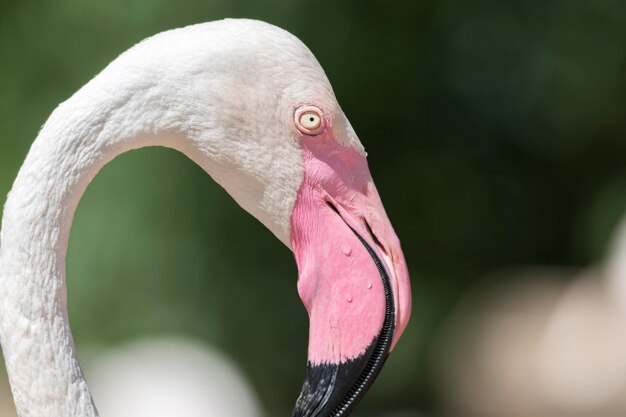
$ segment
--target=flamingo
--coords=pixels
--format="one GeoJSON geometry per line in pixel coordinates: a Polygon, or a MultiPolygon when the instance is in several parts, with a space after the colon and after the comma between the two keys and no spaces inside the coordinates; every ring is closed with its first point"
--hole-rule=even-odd
{"type": "Polygon", "coordinates": [[[388,219],[368,168],[365,150],[337,102],[328,79],[312,53],[298,38],[272,25],[257,21],[228,19],[162,32],[127,50],[53,112],[37,136],[6,200],[0,237],[0,339],[16,408],[20,416],[98,416],[76,355],[66,307],[65,259],[69,232],[75,208],[86,187],[102,166],[123,152],[147,146],[162,146],[176,149],[194,161],[293,252],[298,268],[297,290],[310,318],[306,376],[292,416],[347,416],[372,383],[406,327],[410,313],[410,282],[400,243],[388,219]]]}

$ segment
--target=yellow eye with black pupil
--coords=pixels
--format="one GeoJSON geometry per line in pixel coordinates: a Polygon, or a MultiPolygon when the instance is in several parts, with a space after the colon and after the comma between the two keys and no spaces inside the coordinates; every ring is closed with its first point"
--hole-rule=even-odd
{"type": "Polygon", "coordinates": [[[320,127],[321,123],[321,119],[319,115],[311,111],[307,111],[300,116],[300,124],[306,129],[310,130],[314,130],[320,127]]]}
{"type": "Polygon", "coordinates": [[[325,130],[325,121],[324,114],[320,108],[310,105],[299,107],[295,112],[294,117],[294,121],[297,128],[301,133],[311,136],[317,135],[321,133],[325,130]]]}

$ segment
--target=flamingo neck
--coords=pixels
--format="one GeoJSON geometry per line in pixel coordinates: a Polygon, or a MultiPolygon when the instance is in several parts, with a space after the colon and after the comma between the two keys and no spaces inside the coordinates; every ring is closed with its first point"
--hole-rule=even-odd
{"type": "Polygon", "coordinates": [[[87,102],[87,95],[81,91],[55,111],[37,137],[19,173],[5,205],[0,242],[0,338],[17,409],[20,416],[96,416],[97,412],[80,368],[68,319],[66,297],[65,260],[71,224],[78,202],[90,181],[105,164],[123,152],[145,146],[157,145],[174,147],[196,159],[193,150],[175,134],[148,134],[149,120],[132,118],[124,98],[102,95],[102,100],[87,102]]]}

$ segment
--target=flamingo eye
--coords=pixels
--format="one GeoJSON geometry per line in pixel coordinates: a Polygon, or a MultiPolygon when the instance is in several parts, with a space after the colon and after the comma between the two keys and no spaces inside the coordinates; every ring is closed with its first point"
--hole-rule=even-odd
{"type": "Polygon", "coordinates": [[[321,124],[321,119],[317,113],[313,112],[306,112],[300,116],[300,120],[299,121],[302,126],[306,129],[310,130],[314,130],[318,128],[321,124]]]}
{"type": "Polygon", "coordinates": [[[324,130],[324,123],[323,112],[318,108],[314,106],[306,106],[298,109],[295,114],[295,124],[299,131],[308,135],[316,135],[320,133],[324,130]]]}

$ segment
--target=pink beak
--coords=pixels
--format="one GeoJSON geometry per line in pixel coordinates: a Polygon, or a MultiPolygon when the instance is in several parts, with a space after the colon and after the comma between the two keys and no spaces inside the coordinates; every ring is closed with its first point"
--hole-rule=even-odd
{"type": "Polygon", "coordinates": [[[339,145],[329,134],[301,139],[305,168],[305,176],[293,211],[291,242],[299,270],[298,291],[310,317],[308,364],[307,376],[293,416],[346,416],[360,399],[379,372],[388,354],[393,348],[408,323],[411,301],[409,276],[399,241],[387,217],[372,179],[365,158],[353,149],[339,145]]]}

